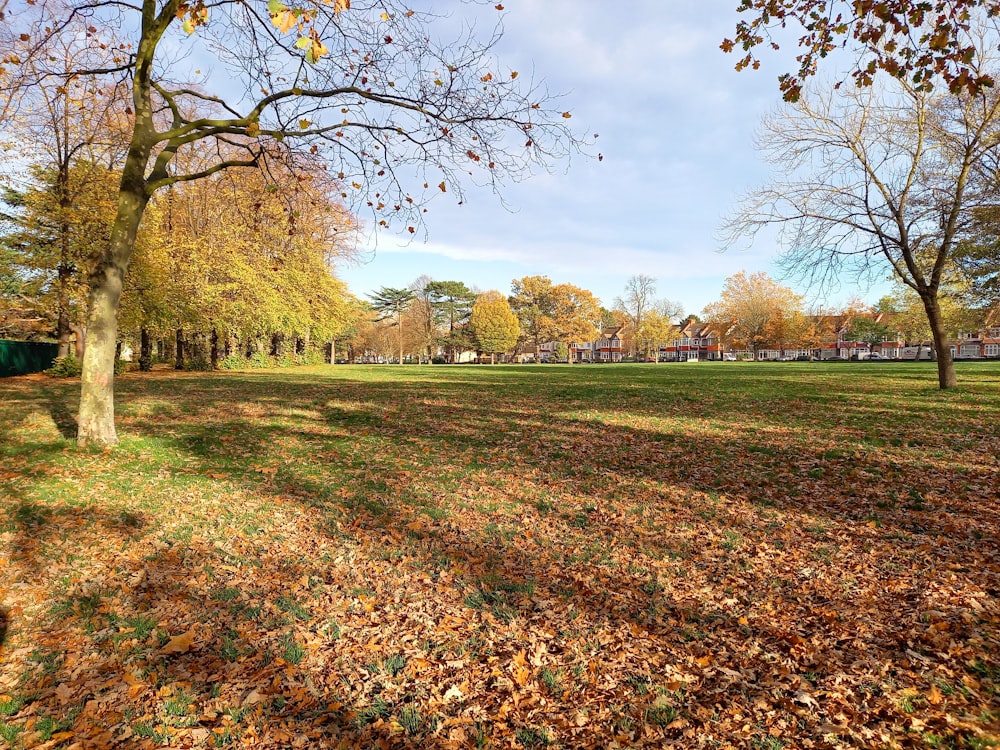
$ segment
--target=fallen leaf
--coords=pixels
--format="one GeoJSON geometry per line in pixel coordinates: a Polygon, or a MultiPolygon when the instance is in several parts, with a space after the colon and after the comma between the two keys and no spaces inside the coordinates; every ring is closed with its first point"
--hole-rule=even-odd
{"type": "Polygon", "coordinates": [[[197,625],[193,625],[187,632],[172,637],[165,646],[161,649],[161,653],[172,654],[186,653],[192,648],[197,629],[197,625]]]}
{"type": "Polygon", "coordinates": [[[929,703],[936,706],[941,704],[943,701],[943,695],[936,685],[932,685],[927,697],[929,703]]]}

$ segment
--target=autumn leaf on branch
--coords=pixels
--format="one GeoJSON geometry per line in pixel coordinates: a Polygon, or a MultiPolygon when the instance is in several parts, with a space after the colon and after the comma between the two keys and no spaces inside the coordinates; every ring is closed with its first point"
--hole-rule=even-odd
{"type": "Polygon", "coordinates": [[[786,101],[798,101],[805,80],[816,74],[822,60],[838,49],[851,47],[860,53],[851,75],[858,85],[869,85],[879,70],[899,78],[908,78],[918,86],[931,88],[937,78],[953,92],[964,90],[973,92],[993,84],[992,77],[975,66],[971,31],[982,18],[994,19],[997,11],[995,0],[933,0],[918,3],[902,0],[793,0],[779,3],[768,0],[742,0],[736,11],[746,15],[737,25],[734,37],[725,39],[720,46],[727,54],[739,50],[742,54],[736,65],[737,70],[760,67],[755,50],[764,45],[779,48],[771,31],[792,26],[801,28],[803,33],[799,38],[798,71],[779,76],[780,88],[786,101]]]}

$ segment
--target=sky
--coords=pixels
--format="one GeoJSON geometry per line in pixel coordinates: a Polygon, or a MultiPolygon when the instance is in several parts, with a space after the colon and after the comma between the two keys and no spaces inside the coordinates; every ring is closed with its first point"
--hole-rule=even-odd
{"type": "Polygon", "coordinates": [[[604,160],[580,157],[503,190],[502,199],[488,191],[470,191],[462,205],[444,195],[434,202],[427,217],[427,235],[411,239],[388,233],[368,235],[363,246],[366,262],[337,270],[358,297],[383,287],[406,287],[421,275],[509,293],[512,279],[536,274],[588,288],[610,308],[631,276],[642,273],[657,278],[657,296],[679,302],[687,314],[697,314],[718,298],[727,277],[740,271],[765,271],[805,296],[810,304],[840,305],[855,296],[873,303],[886,290],[845,287],[823,296],[782,277],[774,262],[781,249],[773,237],[721,252],[720,225],[744,192],[767,183],[768,168],[752,144],[760,118],[781,104],[777,76],[793,69],[793,49],[763,54],[761,70],[735,72],[736,56],[724,54],[718,46],[735,29],[737,0],[504,0],[502,14],[492,6],[439,2],[452,16],[451,23],[469,19],[487,29],[502,15],[506,33],[497,55],[511,70],[530,70],[563,98],[582,134],[599,134],[595,147],[604,160]]]}

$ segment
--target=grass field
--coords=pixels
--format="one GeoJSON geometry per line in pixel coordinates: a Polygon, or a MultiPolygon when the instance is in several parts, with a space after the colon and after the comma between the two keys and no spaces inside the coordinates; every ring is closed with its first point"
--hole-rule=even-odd
{"type": "Polygon", "coordinates": [[[112,452],[77,451],[72,440],[78,384],[34,376],[0,381],[0,651],[0,737],[14,747],[361,747],[940,748],[1000,748],[1000,363],[959,364],[960,389],[940,393],[931,364],[701,363],[689,365],[489,367],[335,367],[215,374],[160,372],[126,375],[116,385],[121,446],[112,452]]]}

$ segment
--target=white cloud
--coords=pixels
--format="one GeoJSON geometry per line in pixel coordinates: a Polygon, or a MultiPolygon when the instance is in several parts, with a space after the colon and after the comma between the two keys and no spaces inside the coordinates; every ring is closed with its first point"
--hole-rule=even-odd
{"type": "MultiPolygon", "coordinates": [[[[778,251],[773,241],[764,240],[749,251],[717,252],[716,229],[740,193],[764,181],[767,170],[752,148],[752,134],[761,115],[780,100],[775,76],[787,68],[793,49],[765,59],[764,71],[733,72],[734,58],[719,51],[719,44],[736,26],[738,0],[635,0],[615,4],[593,0],[504,0],[506,35],[497,52],[502,61],[528,78],[533,70],[555,92],[566,92],[565,105],[586,133],[600,132],[596,148],[606,157],[600,162],[577,158],[568,172],[546,173],[504,190],[504,205],[487,191],[469,189],[465,206],[449,203],[450,195],[435,201],[428,216],[429,244],[382,237],[362,290],[382,284],[374,270],[381,268],[385,284],[403,284],[425,271],[439,278],[455,278],[487,288],[507,289],[511,278],[539,274],[585,286],[610,304],[632,274],[647,273],[661,279],[661,295],[681,300],[690,311],[697,311],[716,298],[726,277],[741,270],[774,272],[771,261],[778,251]]],[[[483,16],[479,29],[490,28],[497,16],[492,4],[477,7],[483,16]]],[[[453,20],[478,6],[463,4],[453,20]]]]}

